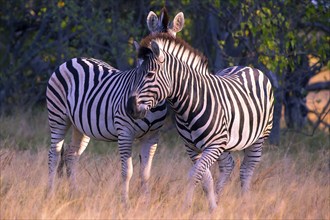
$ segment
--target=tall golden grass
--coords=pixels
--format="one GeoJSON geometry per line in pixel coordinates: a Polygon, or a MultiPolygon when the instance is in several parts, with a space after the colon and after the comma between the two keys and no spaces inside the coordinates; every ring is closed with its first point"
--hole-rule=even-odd
{"type": "MultiPolygon", "coordinates": [[[[92,141],[88,148],[79,161],[77,181],[78,185],[78,192],[72,196],[69,192],[68,184],[65,178],[61,180],[57,179],[56,194],[50,198],[45,198],[44,193],[47,183],[47,157],[49,141],[47,118],[45,113],[41,112],[34,115],[32,113],[16,114],[10,117],[2,117],[0,124],[0,219],[330,219],[330,171],[329,138],[324,133],[318,133],[312,137],[308,137],[295,133],[291,133],[284,136],[279,147],[265,145],[262,161],[255,172],[251,193],[243,198],[240,193],[239,172],[239,165],[242,158],[242,153],[234,153],[236,164],[231,180],[227,186],[218,206],[214,213],[209,214],[207,200],[200,186],[197,187],[192,208],[186,210],[184,203],[188,174],[191,164],[180,139],[175,131],[163,133],[154,160],[150,182],[152,189],[150,203],[143,202],[139,179],[138,146],[133,149],[134,174],[131,183],[131,207],[127,209],[121,205],[120,199],[121,193],[120,165],[118,152],[114,144],[92,141]]],[[[215,179],[219,178],[216,165],[212,167],[215,179]]]]}

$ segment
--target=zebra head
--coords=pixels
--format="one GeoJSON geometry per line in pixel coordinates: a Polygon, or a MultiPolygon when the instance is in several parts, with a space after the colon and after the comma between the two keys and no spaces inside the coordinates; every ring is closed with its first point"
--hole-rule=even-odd
{"type": "Polygon", "coordinates": [[[159,103],[166,99],[169,95],[171,90],[171,86],[170,81],[168,77],[164,72],[164,68],[165,53],[160,49],[156,41],[150,41],[150,47],[145,47],[143,46],[139,48],[138,56],[142,61],[138,67],[137,76],[138,79],[134,89],[127,102],[127,113],[135,119],[140,119],[145,117],[148,111],[155,107],[159,103]]]}
{"type": "MultiPolygon", "coordinates": [[[[169,22],[169,18],[167,10],[164,6],[161,11],[160,17],[158,17],[156,13],[152,11],[150,11],[147,17],[147,25],[151,36],[154,36],[160,33],[166,33],[170,35],[175,38],[177,33],[181,31],[183,29],[184,25],[184,16],[183,12],[179,12],[174,18],[173,21],[169,22]]],[[[133,42],[135,48],[137,52],[139,51],[140,47],[139,43],[136,41],[133,42]]],[[[137,63],[139,66],[143,60],[139,59],[138,58],[137,63]]]]}

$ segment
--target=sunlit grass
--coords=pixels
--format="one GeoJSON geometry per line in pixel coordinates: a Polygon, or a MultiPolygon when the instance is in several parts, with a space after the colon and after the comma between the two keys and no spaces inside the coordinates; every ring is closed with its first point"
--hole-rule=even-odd
{"type": "MultiPolygon", "coordinates": [[[[27,113],[1,118],[0,129],[0,219],[136,219],[296,219],[330,219],[330,165],[329,140],[328,136],[322,133],[316,133],[312,138],[296,133],[285,134],[282,138],[281,145],[276,147],[265,145],[262,161],[256,170],[250,195],[242,197],[240,193],[239,166],[242,160],[242,152],[234,153],[236,165],[232,175],[230,183],[226,186],[224,194],[220,201],[218,209],[211,215],[209,214],[207,200],[200,186],[196,190],[193,207],[189,210],[185,209],[184,202],[186,190],[187,177],[191,163],[186,154],[181,140],[176,134],[175,130],[163,133],[154,160],[150,182],[152,189],[150,204],[146,205],[141,198],[139,174],[138,146],[134,147],[134,171],[130,190],[131,206],[128,210],[121,203],[121,189],[120,162],[116,143],[108,143],[91,141],[87,151],[83,154],[79,162],[78,191],[74,196],[70,196],[66,179],[57,180],[56,196],[46,199],[43,194],[47,183],[47,157],[49,140],[47,118],[45,112],[40,112],[33,114],[27,113]]],[[[218,177],[217,164],[211,168],[216,180],[218,177]]]]}

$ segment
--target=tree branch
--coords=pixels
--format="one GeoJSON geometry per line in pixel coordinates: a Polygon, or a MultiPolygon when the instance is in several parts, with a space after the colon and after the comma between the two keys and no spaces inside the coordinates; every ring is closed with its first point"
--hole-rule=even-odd
{"type": "Polygon", "coordinates": [[[327,82],[320,82],[311,84],[306,86],[306,90],[310,92],[313,91],[328,90],[330,90],[330,81],[325,81],[327,82]]]}
{"type": "Polygon", "coordinates": [[[323,23],[317,22],[307,22],[303,23],[298,23],[298,27],[303,28],[310,27],[318,29],[323,31],[328,34],[330,34],[330,28],[328,26],[321,24],[323,23]]]}

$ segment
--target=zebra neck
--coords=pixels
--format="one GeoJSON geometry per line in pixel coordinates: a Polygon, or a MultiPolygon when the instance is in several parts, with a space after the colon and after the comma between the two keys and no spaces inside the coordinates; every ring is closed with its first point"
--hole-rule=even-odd
{"type": "Polygon", "coordinates": [[[172,108],[177,114],[178,117],[182,119],[182,121],[189,121],[194,115],[197,112],[203,107],[201,103],[210,97],[208,86],[209,84],[209,75],[200,74],[193,71],[182,71],[181,73],[177,73],[173,75],[172,95],[168,99],[169,102],[172,108]]]}

